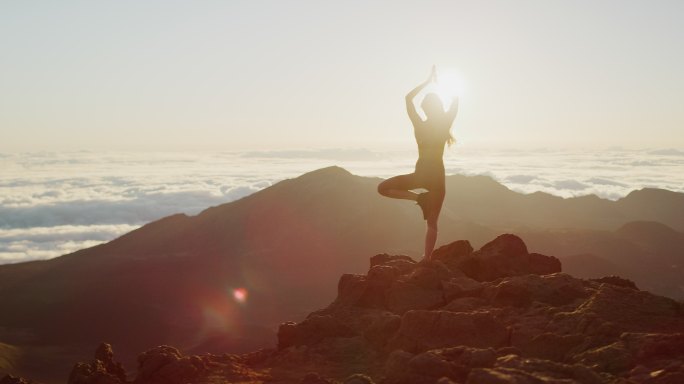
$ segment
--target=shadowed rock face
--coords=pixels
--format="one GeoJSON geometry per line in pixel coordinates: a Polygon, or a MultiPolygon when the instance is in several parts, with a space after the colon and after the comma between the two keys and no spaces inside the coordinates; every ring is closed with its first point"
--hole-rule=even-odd
{"type": "MultiPolygon", "coordinates": [[[[280,325],[277,348],[241,355],[216,355],[184,356],[173,347],[160,346],[140,355],[134,383],[311,383],[381,384],[450,383],[484,384],[557,383],[684,383],[684,306],[676,301],[638,290],[632,282],[615,276],[602,279],[582,280],[560,272],[560,263],[553,257],[528,253],[525,244],[514,235],[501,235],[475,252],[467,241],[461,240],[440,248],[432,261],[417,263],[409,257],[380,254],[371,258],[369,272],[364,275],[343,275],[339,281],[337,298],[328,307],[312,313],[301,323],[287,322],[280,325]]],[[[101,347],[94,363],[75,365],[74,373],[91,366],[92,378],[83,375],[69,383],[124,383],[108,349],[101,347]]]]}

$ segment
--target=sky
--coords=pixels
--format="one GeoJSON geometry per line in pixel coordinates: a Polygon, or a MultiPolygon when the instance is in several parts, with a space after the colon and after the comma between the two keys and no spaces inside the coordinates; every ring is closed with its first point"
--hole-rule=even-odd
{"type": "Polygon", "coordinates": [[[0,152],[80,150],[221,150],[352,147],[374,148],[414,146],[403,95],[426,78],[433,63],[441,71],[456,70],[463,80],[459,113],[452,132],[461,146],[562,147],[567,146],[684,148],[684,45],[684,1],[579,0],[459,1],[171,1],[167,0],[67,1],[0,1],[0,152]]]}

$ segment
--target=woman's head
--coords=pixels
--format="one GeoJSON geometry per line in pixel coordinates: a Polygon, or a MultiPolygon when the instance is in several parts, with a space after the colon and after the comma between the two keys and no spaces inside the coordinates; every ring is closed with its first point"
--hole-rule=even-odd
{"type": "Polygon", "coordinates": [[[423,110],[427,118],[436,117],[444,114],[444,110],[442,102],[440,98],[437,94],[433,93],[428,93],[424,98],[421,103],[421,107],[423,110]]]}
{"type": "MultiPolygon", "coordinates": [[[[428,93],[421,102],[421,106],[428,120],[432,118],[438,118],[446,115],[441,98],[437,94],[433,93],[428,93]]],[[[447,144],[450,146],[455,142],[450,130],[450,125],[445,132],[446,136],[445,139],[447,144]]]]}

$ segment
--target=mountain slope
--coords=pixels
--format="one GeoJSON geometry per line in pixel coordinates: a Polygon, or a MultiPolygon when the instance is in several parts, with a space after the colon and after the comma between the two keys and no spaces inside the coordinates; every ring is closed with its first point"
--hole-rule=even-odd
{"type": "Polygon", "coordinates": [[[634,280],[642,289],[681,300],[684,299],[684,233],[678,232],[662,223],[643,221],[636,221],[628,223],[613,231],[588,230],[584,229],[570,229],[559,231],[514,231],[535,251],[554,254],[562,260],[568,272],[578,277],[591,278],[609,275],[619,275],[634,280]]]}

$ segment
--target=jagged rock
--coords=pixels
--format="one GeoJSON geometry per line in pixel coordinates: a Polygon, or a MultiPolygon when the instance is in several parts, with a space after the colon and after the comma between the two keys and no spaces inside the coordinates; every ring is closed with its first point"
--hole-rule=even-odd
{"type": "Polygon", "coordinates": [[[334,317],[330,315],[323,315],[321,316],[311,316],[300,323],[287,322],[280,325],[278,333],[278,348],[281,349],[296,345],[302,345],[313,344],[326,338],[343,337],[350,337],[355,335],[351,328],[339,321],[334,317]]]}
{"type": "Polygon", "coordinates": [[[120,363],[114,361],[114,355],[111,345],[106,343],[101,343],[95,351],[95,359],[89,363],[80,362],[75,364],[68,378],[68,384],[122,384],[127,382],[125,371],[120,363]]]}
{"type": "Polygon", "coordinates": [[[462,297],[451,300],[446,306],[440,308],[440,310],[455,312],[469,312],[473,311],[480,310],[488,305],[487,301],[481,298],[477,297],[462,297]]]}
{"type": "Polygon", "coordinates": [[[457,298],[472,296],[478,296],[484,288],[484,285],[475,280],[465,276],[455,277],[445,281],[441,281],[442,289],[444,295],[445,301],[449,302],[457,298]]]}
{"type": "Polygon", "coordinates": [[[427,262],[412,270],[409,274],[401,278],[404,281],[415,285],[425,289],[441,289],[441,282],[450,278],[450,272],[447,267],[440,263],[436,262],[427,262]]]}
{"type": "Polygon", "coordinates": [[[593,295],[589,298],[573,312],[563,313],[554,316],[550,325],[550,330],[559,330],[583,333],[599,334],[603,333],[610,338],[615,339],[623,332],[684,332],[684,313],[680,304],[671,299],[659,296],[643,291],[636,291],[630,288],[626,288],[604,283],[600,285],[593,295]]]}
{"type": "Polygon", "coordinates": [[[300,384],[335,384],[338,382],[321,377],[318,373],[312,372],[308,373],[307,373],[301,381],[300,384]]]}
{"type": "Polygon", "coordinates": [[[623,333],[618,341],[611,344],[592,349],[575,356],[574,360],[598,370],[618,374],[641,367],[643,369],[634,371],[630,374],[642,382],[640,377],[661,370],[665,373],[672,374],[677,373],[684,374],[684,365],[672,367],[669,366],[673,360],[684,361],[684,333],[667,334],[623,333]]]}
{"type": "Polygon", "coordinates": [[[343,384],[374,384],[374,382],[369,376],[361,374],[355,374],[346,378],[343,382],[343,384]]]}
{"type": "MultiPolygon", "coordinates": [[[[536,274],[543,275],[561,272],[562,270],[562,264],[558,258],[537,253],[530,253],[527,258],[527,268],[526,273],[536,274]]],[[[524,272],[520,274],[524,274],[524,272]]]]}
{"type": "Polygon", "coordinates": [[[367,277],[362,275],[346,274],[342,274],[338,283],[338,292],[337,297],[333,305],[342,306],[353,306],[360,302],[366,292],[367,285],[367,277]]]}
{"type": "Polygon", "coordinates": [[[197,356],[185,357],[174,347],[163,345],[154,348],[145,352],[138,357],[138,373],[134,383],[147,384],[184,384],[191,380],[198,378],[207,368],[202,359],[197,356]]]}
{"type": "Polygon", "coordinates": [[[413,259],[408,256],[402,255],[397,255],[379,254],[370,258],[370,268],[371,268],[377,265],[388,265],[397,267],[404,272],[405,272],[417,264],[413,259]],[[405,266],[406,270],[399,267],[399,265],[405,266]]]}
{"type": "Polygon", "coordinates": [[[16,377],[12,375],[8,374],[6,375],[0,379],[0,384],[31,384],[34,383],[26,379],[20,377],[16,377]]]}
{"type": "Polygon", "coordinates": [[[454,264],[457,265],[461,261],[471,256],[474,250],[468,240],[459,240],[441,247],[433,251],[432,258],[434,260],[439,260],[444,262],[448,265],[454,264]]]}
{"type": "Polygon", "coordinates": [[[384,382],[386,384],[418,383],[422,380],[421,375],[411,371],[408,367],[408,363],[414,356],[414,354],[400,349],[396,349],[390,353],[386,361],[384,370],[386,378],[384,382]]]}
{"type": "Polygon", "coordinates": [[[419,352],[442,347],[460,345],[475,347],[499,347],[508,343],[509,333],[507,329],[489,313],[484,312],[458,313],[446,311],[413,310],[407,312],[402,318],[400,327],[397,333],[388,343],[389,349],[401,349],[411,352],[419,352]]]}
{"type": "Polygon", "coordinates": [[[556,361],[565,361],[568,355],[572,352],[578,349],[582,349],[589,344],[589,339],[584,334],[577,334],[561,335],[553,333],[545,332],[541,334],[534,330],[526,330],[514,329],[511,336],[511,344],[526,356],[556,361]]]}
{"type": "Polygon", "coordinates": [[[510,234],[500,236],[486,244],[477,251],[468,254],[466,246],[453,247],[459,249],[465,248],[466,250],[460,250],[458,255],[440,255],[440,258],[450,260],[448,266],[459,269],[469,277],[479,281],[490,281],[505,277],[532,274],[548,274],[562,271],[560,262],[556,257],[528,253],[526,244],[518,237],[510,234]]]}
{"type": "Polygon", "coordinates": [[[364,307],[377,308],[384,308],[385,306],[386,297],[385,293],[400,274],[400,269],[396,267],[384,265],[378,265],[371,268],[367,274],[366,287],[363,293],[357,302],[357,305],[364,307]]]}
{"type": "Polygon", "coordinates": [[[635,283],[628,279],[613,275],[595,279],[590,280],[595,282],[611,284],[617,286],[634,289],[635,290],[639,290],[635,283]]]}
{"type": "Polygon", "coordinates": [[[590,292],[585,288],[582,282],[566,274],[558,273],[549,275],[541,276],[532,274],[528,275],[509,277],[504,279],[496,285],[487,288],[483,295],[497,305],[526,306],[535,302],[539,302],[555,306],[561,306],[586,297],[590,296],[590,292]]]}
{"type": "Polygon", "coordinates": [[[478,367],[492,367],[497,358],[494,349],[485,349],[471,348],[459,346],[450,348],[436,349],[413,355],[406,352],[401,353],[393,352],[388,361],[386,369],[386,382],[390,384],[413,383],[432,383],[441,378],[453,379],[460,383],[466,378],[471,369],[478,367]]]}
{"type": "Polygon", "coordinates": [[[113,375],[123,382],[127,381],[126,380],[126,373],[121,363],[114,361],[114,355],[113,350],[111,345],[107,343],[101,343],[96,350],[95,355],[95,359],[103,362],[106,370],[109,374],[113,375]]]}
{"type": "Polygon", "coordinates": [[[386,294],[386,305],[389,310],[398,314],[402,314],[410,310],[417,309],[432,309],[442,306],[445,302],[443,293],[441,289],[430,289],[424,288],[412,283],[403,281],[395,281],[386,294]]]}
{"type": "Polygon", "coordinates": [[[532,384],[541,383],[566,384],[601,384],[605,382],[598,374],[589,368],[578,364],[569,365],[546,360],[525,358],[513,355],[498,358],[493,368],[474,368],[467,377],[466,384],[511,384],[528,383],[532,384]]]}
{"type": "Polygon", "coordinates": [[[248,353],[241,355],[242,360],[248,365],[252,365],[264,362],[273,356],[277,351],[276,349],[272,348],[263,348],[256,351],[248,353]]]}
{"type": "Polygon", "coordinates": [[[399,328],[401,323],[401,317],[392,313],[386,312],[373,318],[364,332],[365,339],[369,341],[369,343],[378,349],[383,349],[388,341],[396,332],[399,328]]]}

